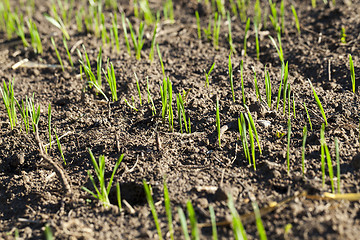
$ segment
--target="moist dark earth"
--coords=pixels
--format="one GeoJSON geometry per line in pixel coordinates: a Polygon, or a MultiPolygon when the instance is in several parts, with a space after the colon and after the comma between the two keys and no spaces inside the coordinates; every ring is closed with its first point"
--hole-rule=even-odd
{"type": "MultiPolygon", "coordinates": [[[[134,16],[133,4],[125,1],[118,2],[118,9],[103,7],[107,28],[111,26],[111,12],[117,11],[120,47],[119,54],[109,44],[105,44],[90,31],[77,32],[75,16],[67,26],[71,38],[68,42],[69,49],[85,46],[94,72],[100,45],[103,50],[103,67],[108,59],[114,65],[119,101],[109,102],[93,88],[83,88],[87,85],[85,75],[80,75],[78,57],[76,50],[71,53],[75,66],[71,70],[62,41],[61,31],[45,19],[44,14],[49,13],[51,5],[46,1],[35,1],[34,20],[38,26],[44,49],[43,54],[35,54],[31,47],[24,48],[19,37],[7,40],[6,33],[0,31],[0,78],[7,83],[13,79],[15,97],[19,100],[34,95],[35,104],[40,106],[39,139],[44,144],[49,143],[48,124],[48,104],[52,106],[51,128],[57,130],[66,162],[65,166],[55,141],[47,155],[61,167],[71,185],[71,194],[67,192],[54,169],[41,155],[35,134],[31,131],[26,135],[19,113],[17,126],[11,131],[4,104],[0,104],[0,239],[38,239],[43,238],[46,224],[56,239],[158,239],[156,228],[143,188],[143,180],[150,184],[164,239],[170,238],[164,204],[163,185],[165,179],[169,192],[172,210],[175,239],[184,239],[177,208],[181,207],[186,214],[186,203],[189,199],[194,206],[201,239],[212,239],[209,206],[214,206],[217,222],[228,222],[217,227],[219,239],[235,239],[226,195],[231,194],[249,239],[259,239],[253,215],[252,196],[262,210],[274,202],[287,201],[261,216],[268,239],[357,239],[360,234],[360,201],[332,200],[323,197],[323,192],[332,192],[326,164],[326,185],[322,185],[320,129],[324,121],[309,83],[311,81],[324,109],[328,123],[325,129],[325,137],[336,174],[334,138],[339,139],[340,159],[341,193],[359,193],[360,161],[359,151],[360,1],[317,2],[317,8],[312,8],[311,1],[285,1],[285,27],[281,37],[284,56],[289,68],[289,80],[294,99],[295,113],[290,103],[291,130],[289,154],[290,168],[289,174],[286,166],[288,122],[288,105],[284,115],[280,99],[280,109],[275,108],[280,80],[281,64],[276,50],[269,37],[277,38],[277,34],[267,17],[270,13],[268,1],[261,1],[261,10],[267,24],[260,29],[260,57],[256,58],[255,33],[252,23],[248,33],[247,53],[244,57],[243,46],[245,23],[232,13],[231,21],[233,42],[236,52],[231,55],[234,72],[235,103],[233,102],[228,71],[229,43],[227,18],[222,16],[218,51],[202,32],[202,39],[198,40],[195,10],[199,11],[202,28],[207,28],[209,19],[215,10],[208,5],[194,1],[174,1],[174,22],[164,19],[161,12],[156,38],[163,59],[166,76],[171,80],[173,89],[174,131],[169,130],[168,119],[162,120],[160,88],[163,76],[157,52],[152,63],[148,58],[154,25],[146,25],[141,60],[136,60],[133,47],[131,56],[127,53],[120,15],[122,10],[137,30],[141,21],[134,16]],[[115,189],[111,191],[109,197],[114,206],[106,208],[81,187],[95,191],[87,172],[95,173],[90,159],[89,148],[95,156],[106,155],[106,182],[111,177],[112,169],[120,155],[124,153],[124,158],[114,177],[114,185],[120,183],[122,199],[127,201],[135,211],[123,204],[123,211],[118,211],[115,189]],[[256,171],[245,157],[239,134],[237,118],[246,111],[242,99],[240,61],[244,61],[243,72],[245,100],[253,118],[260,139],[261,155],[256,142],[256,171]],[[188,92],[185,102],[185,111],[191,122],[191,133],[180,133],[175,94],[188,92]],[[272,84],[272,107],[267,107],[264,79],[266,65],[272,84]],[[305,125],[309,128],[305,150],[305,175],[301,170],[301,158],[303,131],[305,125]],[[352,93],[348,54],[353,56],[357,89],[352,93]],[[216,102],[219,98],[220,122],[223,131],[219,148],[216,124],[216,102]],[[59,68],[56,54],[50,40],[53,35],[65,66],[64,72],[59,68]],[[291,4],[295,7],[300,20],[301,36],[296,30],[291,4]],[[157,114],[152,114],[151,105],[147,100],[146,77],[157,114]],[[256,97],[253,70],[256,71],[262,102],[256,97]],[[205,74],[215,61],[215,67],[209,78],[209,86],[205,87],[205,74]],[[13,65],[24,59],[36,64],[23,66],[13,69],[13,65]],[[138,76],[143,105],[140,105],[134,73],[138,76]],[[308,108],[313,130],[309,125],[304,103],[308,108]],[[342,27],[346,30],[346,40],[341,42],[342,27]],[[123,99],[130,102],[138,111],[128,106],[123,99]]],[[[152,12],[162,11],[164,2],[150,1],[152,12]]],[[[104,92],[111,101],[110,88],[102,74],[104,92]]],[[[247,17],[254,18],[254,1],[250,1],[247,17]]],[[[76,4],[73,15],[83,5],[87,10],[88,2],[76,4]]],[[[13,9],[20,5],[15,1],[10,1],[13,9]]],[[[278,9],[281,1],[275,1],[278,9]]],[[[227,1],[226,8],[231,9],[227,1]]]]}

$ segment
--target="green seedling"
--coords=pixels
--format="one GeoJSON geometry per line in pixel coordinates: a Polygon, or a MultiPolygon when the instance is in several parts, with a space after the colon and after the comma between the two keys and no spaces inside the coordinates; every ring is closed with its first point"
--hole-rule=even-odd
{"type": "Polygon", "coordinates": [[[254,79],[255,91],[257,99],[261,102],[262,101],[261,96],[258,85],[257,79],[256,72],[254,67],[252,67],[252,68],[254,75],[254,79]]]}
{"type": "Polygon", "coordinates": [[[325,138],[325,126],[323,123],[321,129],[320,134],[321,152],[322,168],[323,178],[323,186],[325,183],[325,155],[326,157],[327,163],[329,176],[331,184],[332,192],[335,193],[334,186],[333,175],[334,177],[332,163],[330,154],[325,138]]]}
{"type": "Polygon", "coordinates": [[[172,85],[170,80],[168,76],[167,80],[166,78],[163,79],[163,83],[161,87],[160,85],[160,92],[162,104],[162,117],[164,121],[166,117],[166,114],[168,114],[168,117],[170,129],[172,132],[173,128],[173,118],[172,99],[172,85]]]}
{"type": "Polygon", "coordinates": [[[97,187],[94,179],[93,176],[89,170],[88,172],[88,176],[91,181],[96,192],[94,192],[85,187],[82,187],[82,189],[90,194],[101,202],[105,208],[108,208],[111,204],[109,199],[108,196],[110,192],[114,176],[123,159],[124,155],[124,154],[121,155],[117,161],[113,169],[113,172],[107,185],[106,187],[105,176],[105,159],[104,155],[100,155],[98,162],[96,160],[91,150],[89,148],[90,159],[95,171],[95,174],[99,182],[99,188],[97,187]]]}
{"type": "MultiPolygon", "coordinates": [[[[52,143],[51,127],[51,103],[49,103],[48,110],[48,126],[49,142],[49,149],[51,149],[52,143]]],[[[59,143],[60,145],[60,142],[59,143]]]]}
{"type": "Polygon", "coordinates": [[[59,62],[61,66],[63,72],[65,72],[64,66],[60,55],[56,46],[56,44],[53,38],[54,37],[51,37],[51,41],[54,48],[59,62]]]}
{"type": "Polygon", "coordinates": [[[173,4],[172,0],[167,0],[164,5],[163,11],[164,13],[164,18],[166,19],[170,19],[173,23],[174,21],[174,15],[173,4]]]}
{"type": "Polygon", "coordinates": [[[310,129],[312,132],[313,128],[312,130],[312,125],[309,113],[308,112],[305,102],[304,103],[304,108],[306,112],[309,123],[310,129]]]}
{"type": "Polygon", "coordinates": [[[261,11],[260,0],[256,0],[254,7],[255,16],[254,17],[254,23],[257,28],[259,28],[259,26],[261,22],[262,18],[261,15],[261,11]]]}
{"type": "Polygon", "coordinates": [[[216,3],[218,11],[222,14],[221,15],[225,16],[225,8],[224,4],[222,0],[216,0],[216,3]]]}
{"type": "Polygon", "coordinates": [[[326,116],[323,108],[319,98],[315,91],[315,90],[309,78],[308,80],[310,85],[313,91],[313,94],[317,104],[320,110],[322,115],[325,122],[326,127],[328,125],[326,116]]]}
{"type": "MultiPolygon", "coordinates": [[[[284,62],[284,58],[282,46],[281,41],[281,35],[282,34],[278,33],[278,38],[279,48],[277,45],[275,40],[269,35],[269,37],[275,48],[279,56],[280,62],[284,63],[282,62],[284,62]]],[[[270,1],[272,0],[268,0],[270,1]]]]}
{"type": "Polygon", "coordinates": [[[230,48],[230,52],[233,53],[233,52],[235,53],[236,52],[235,48],[233,44],[232,36],[231,25],[231,19],[230,14],[231,13],[227,12],[227,16],[228,28],[228,40],[230,48]]]}
{"type": "Polygon", "coordinates": [[[69,62],[72,68],[74,67],[74,66],[70,52],[67,45],[66,39],[67,38],[63,37],[63,43],[67,53],[69,62]]]}
{"type": "MultiPolygon", "coordinates": [[[[213,17],[209,16],[208,24],[207,28],[204,28],[203,30],[205,35],[208,40],[211,40],[212,38],[212,31],[211,26],[212,26],[211,22],[212,18],[213,17]]],[[[214,24],[215,26],[215,23],[214,24]]]]}
{"type": "Polygon", "coordinates": [[[119,182],[117,182],[116,187],[117,200],[119,211],[123,210],[122,209],[121,196],[120,186],[119,182]]]}
{"type": "Polygon", "coordinates": [[[16,24],[17,28],[16,32],[17,34],[21,39],[23,43],[24,48],[29,46],[29,44],[26,39],[24,31],[25,27],[24,26],[23,16],[21,13],[20,18],[16,15],[15,16],[16,24]]]}
{"type": "Polygon", "coordinates": [[[100,46],[99,52],[97,58],[97,84],[95,84],[95,86],[97,85],[101,90],[102,84],[101,74],[102,68],[102,46],[100,46]]]}
{"type": "MultiPolygon", "coordinates": [[[[288,85],[287,84],[288,74],[288,63],[287,61],[285,66],[282,62],[281,73],[281,80],[278,91],[277,101],[276,106],[276,110],[278,110],[281,96],[282,86],[282,85],[284,81],[284,86],[288,85]]],[[[283,96],[284,103],[286,101],[285,97],[283,96]]]]}
{"type": "Polygon", "coordinates": [[[164,180],[164,195],[165,209],[167,217],[169,230],[170,235],[170,239],[173,240],[174,240],[174,234],[173,225],[172,214],[170,200],[167,185],[165,179],[164,180]]]}
{"type": "MultiPolygon", "coordinates": [[[[190,133],[191,130],[189,129],[188,124],[186,117],[184,103],[183,99],[182,94],[178,93],[176,101],[177,101],[177,109],[178,119],[180,127],[180,130],[182,134],[183,132],[182,125],[182,121],[184,121],[185,129],[186,132],[189,133],[190,133]]],[[[190,125],[190,122],[189,123],[190,125]]]]}
{"type": "Polygon", "coordinates": [[[230,52],[228,60],[228,67],[229,77],[231,89],[233,102],[235,103],[235,95],[233,81],[233,72],[232,65],[231,56],[231,52],[230,52]]]}
{"type": "Polygon", "coordinates": [[[125,102],[127,106],[136,111],[138,111],[138,109],[136,108],[130,103],[125,99],[124,98],[124,102],[125,102]]]}
{"type": "Polygon", "coordinates": [[[281,26],[280,28],[278,21],[276,6],[276,3],[273,3],[272,0],[269,0],[269,4],[271,12],[272,15],[269,15],[270,20],[275,30],[276,31],[280,33],[281,26]]]}
{"type": "Polygon", "coordinates": [[[292,94],[292,103],[293,107],[292,105],[293,109],[293,117],[296,118],[296,114],[295,101],[295,96],[293,91],[292,94]]]}
{"type": "Polygon", "coordinates": [[[288,97],[287,95],[288,101],[288,115],[290,119],[291,107],[291,103],[290,105],[291,101],[291,86],[289,82],[287,88],[287,93],[288,97]]]}
{"type": "Polygon", "coordinates": [[[260,53],[259,38],[259,33],[258,24],[255,20],[254,23],[255,35],[256,51],[257,58],[259,61],[260,57],[260,53]]]}
{"type": "Polygon", "coordinates": [[[75,17],[76,21],[77,30],[79,33],[83,32],[83,20],[84,12],[84,8],[82,7],[83,8],[79,9],[75,17]]]}
{"type": "Polygon", "coordinates": [[[237,0],[237,5],[239,10],[239,14],[241,21],[241,22],[245,22],[247,18],[247,9],[249,1],[245,0],[237,0]]]}
{"type": "Polygon", "coordinates": [[[354,66],[352,58],[352,56],[353,55],[349,54],[349,63],[350,73],[352,84],[352,89],[354,94],[356,89],[355,82],[355,73],[354,66]]]}
{"type": "Polygon", "coordinates": [[[220,117],[219,102],[219,98],[217,98],[216,101],[216,124],[218,136],[218,141],[220,149],[221,147],[221,138],[220,123],[220,117]]]}
{"type": "Polygon", "coordinates": [[[246,23],[244,37],[244,48],[243,46],[244,50],[244,56],[248,55],[247,54],[247,37],[248,37],[247,35],[248,31],[250,28],[250,18],[248,18],[246,23]]]}
{"type": "Polygon", "coordinates": [[[317,0],[311,0],[312,7],[315,8],[316,8],[317,4],[316,3],[317,0]]]}
{"type": "Polygon", "coordinates": [[[60,141],[58,137],[56,129],[54,129],[54,133],[56,138],[58,149],[60,153],[62,160],[63,158],[64,164],[65,165],[66,165],[66,161],[63,153],[60,141]]]}
{"type": "Polygon", "coordinates": [[[232,12],[234,16],[237,16],[238,14],[236,3],[235,4],[234,0],[229,0],[230,5],[231,9],[232,12]]]}
{"type": "Polygon", "coordinates": [[[45,226],[44,235],[45,239],[48,240],[53,240],[55,239],[52,232],[51,228],[47,223],[45,226]]]}
{"type": "Polygon", "coordinates": [[[112,31],[114,36],[115,46],[116,44],[116,49],[117,53],[120,53],[120,49],[119,42],[118,33],[117,20],[117,16],[116,12],[115,12],[112,19],[112,31]]]}
{"type": "Polygon", "coordinates": [[[29,131],[29,116],[28,103],[28,99],[26,95],[26,99],[24,104],[24,100],[21,100],[21,104],[15,99],[17,106],[17,107],[19,111],[24,124],[25,131],[28,135],[29,131]]]}
{"type": "Polygon", "coordinates": [[[141,91],[138,78],[135,72],[134,73],[134,77],[135,75],[137,89],[138,93],[140,106],[142,106],[142,104],[141,91]]]}
{"type": "Polygon", "coordinates": [[[70,39],[70,35],[68,33],[64,24],[60,18],[58,18],[56,19],[46,14],[43,16],[52,24],[60,30],[61,30],[63,35],[64,35],[67,40],[69,40],[70,39]]]}
{"type": "Polygon", "coordinates": [[[245,158],[248,159],[249,163],[250,166],[251,164],[251,160],[249,148],[247,138],[246,128],[246,124],[245,119],[243,113],[241,113],[240,116],[240,118],[238,118],[238,126],[239,130],[240,138],[243,148],[245,158]]]}
{"type": "Polygon", "coordinates": [[[35,53],[41,54],[43,53],[43,49],[40,36],[36,26],[35,22],[33,22],[30,18],[27,22],[31,39],[31,45],[33,48],[35,53]]]}
{"type": "Polygon", "coordinates": [[[242,98],[244,106],[246,105],[245,94],[244,80],[243,75],[243,60],[241,60],[240,65],[240,74],[241,82],[242,98]]]}
{"type": "Polygon", "coordinates": [[[285,14],[284,7],[285,9],[284,4],[284,0],[281,0],[280,7],[280,12],[281,32],[284,33],[285,31],[285,14]]]}
{"type": "Polygon", "coordinates": [[[160,62],[163,75],[164,78],[166,78],[166,76],[163,62],[161,53],[159,47],[158,43],[156,46],[157,47],[157,51],[159,59],[160,62]]]}
{"type": "Polygon", "coordinates": [[[157,27],[158,23],[159,22],[156,22],[153,33],[153,37],[152,38],[150,51],[149,55],[149,59],[152,63],[154,56],[154,48],[156,40],[157,27]]]}
{"type": "Polygon", "coordinates": [[[292,4],[291,7],[291,8],[295,21],[296,28],[299,35],[301,35],[301,32],[300,25],[297,13],[295,8],[292,4]]]}
{"type": "Polygon", "coordinates": [[[289,176],[290,173],[290,148],[291,132],[291,119],[289,116],[288,123],[287,140],[287,151],[286,155],[287,161],[287,172],[289,176]]]}
{"type": "Polygon", "coordinates": [[[216,218],[213,206],[210,205],[209,208],[210,216],[212,227],[212,238],[213,240],[217,240],[218,238],[216,223],[216,218]]]}
{"type": "Polygon", "coordinates": [[[10,127],[11,131],[15,127],[17,122],[16,111],[15,102],[16,104],[16,98],[15,100],[13,85],[14,85],[13,80],[8,83],[8,87],[6,84],[5,80],[3,80],[3,87],[2,89],[0,85],[0,90],[3,100],[7,113],[9,119],[10,127]]]}
{"type": "Polygon", "coordinates": [[[125,20],[127,21],[129,28],[131,37],[135,51],[136,55],[136,59],[139,60],[141,57],[141,51],[144,44],[143,38],[144,32],[144,22],[140,22],[139,28],[138,31],[138,36],[136,36],[131,23],[128,19],[125,20]]]}
{"type": "Polygon", "coordinates": [[[127,51],[129,55],[130,56],[131,56],[131,52],[130,47],[128,36],[126,24],[125,19],[124,13],[122,11],[121,15],[122,21],[122,25],[124,34],[125,44],[126,42],[127,51]]]}
{"type": "Polygon", "coordinates": [[[267,240],[267,237],[265,229],[262,222],[261,215],[258,205],[256,201],[252,201],[252,205],[254,210],[255,220],[259,237],[260,240],[267,240]]]}
{"type": "Polygon", "coordinates": [[[191,239],[196,240],[200,240],[199,231],[197,224],[197,222],[195,212],[192,205],[190,200],[188,200],[187,203],[187,209],[190,221],[191,229],[191,239]]]}
{"type": "Polygon", "coordinates": [[[215,62],[214,62],[207,73],[205,71],[205,76],[206,80],[205,85],[207,88],[209,85],[209,79],[210,75],[213,70],[215,66],[215,62]]]}
{"type": "Polygon", "coordinates": [[[200,19],[198,11],[195,11],[196,20],[197,26],[198,39],[201,39],[201,30],[200,19]]]}
{"type": "Polygon", "coordinates": [[[27,101],[28,106],[27,107],[29,110],[30,118],[32,122],[33,131],[35,134],[40,118],[40,104],[36,110],[35,105],[33,101],[34,97],[34,93],[32,99],[30,96],[28,103],[27,101]]]}
{"type": "Polygon", "coordinates": [[[346,44],[346,39],[347,35],[346,34],[346,30],[343,26],[341,29],[341,39],[340,37],[341,43],[346,44]]]}
{"type": "Polygon", "coordinates": [[[214,16],[214,20],[213,37],[213,45],[216,50],[220,49],[219,48],[219,38],[221,19],[221,15],[220,15],[216,12],[214,16]]]}
{"type": "Polygon", "coordinates": [[[155,18],[152,13],[150,8],[148,0],[139,0],[140,11],[139,11],[144,17],[145,21],[147,25],[152,25],[155,20],[155,18]]]}
{"type": "Polygon", "coordinates": [[[233,199],[232,199],[231,195],[228,195],[228,206],[230,210],[232,218],[232,225],[234,236],[236,240],[246,240],[247,238],[245,230],[242,223],[239,215],[234,205],[233,199]]]}
{"type": "Polygon", "coordinates": [[[339,147],[338,138],[335,137],[335,153],[336,157],[337,171],[337,191],[339,195],[341,192],[341,181],[340,177],[341,179],[340,172],[340,162],[339,151],[339,147]]]}
{"type": "Polygon", "coordinates": [[[111,67],[107,66],[107,75],[104,70],[105,69],[102,69],[106,79],[109,85],[111,91],[112,97],[113,102],[118,101],[117,90],[116,79],[115,74],[114,67],[112,62],[110,62],[110,66],[111,67]]]}
{"type": "Polygon", "coordinates": [[[151,103],[151,108],[153,117],[156,113],[156,110],[153,100],[151,96],[149,85],[148,75],[146,78],[147,85],[147,89],[148,103],[151,103]]]}
{"type": "Polygon", "coordinates": [[[247,114],[245,116],[250,123],[253,133],[254,132],[256,140],[258,145],[259,153],[262,154],[262,153],[259,137],[256,129],[255,124],[250,111],[247,107],[246,110],[247,108],[247,114]]]}
{"type": "Polygon", "coordinates": [[[266,97],[268,106],[271,110],[272,100],[271,83],[271,81],[269,73],[266,68],[266,65],[265,68],[265,83],[266,97]]]}
{"type": "Polygon", "coordinates": [[[110,40],[108,35],[107,32],[105,25],[105,17],[103,13],[101,13],[101,37],[103,45],[107,45],[105,44],[109,43],[110,40]]]}
{"type": "Polygon", "coordinates": [[[254,168],[255,172],[256,171],[256,167],[255,150],[254,137],[252,129],[250,122],[249,120],[248,125],[250,142],[251,152],[252,160],[254,168]]]}
{"type": "Polygon", "coordinates": [[[145,180],[143,180],[144,189],[146,194],[147,201],[148,203],[153,216],[154,220],[158,235],[159,240],[161,240],[163,239],[161,230],[159,222],[158,217],[155,206],[151,192],[149,187],[145,180]]]}
{"type": "Polygon", "coordinates": [[[307,135],[307,128],[306,124],[303,128],[303,132],[302,147],[302,173],[304,177],[305,175],[305,150],[307,135]]]}
{"type": "Polygon", "coordinates": [[[182,208],[179,207],[178,209],[178,213],[180,221],[181,227],[183,231],[184,239],[186,240],[190,240],[190,237],[188,231],[186,219],[185,215],[182,209],[182,208]]]}

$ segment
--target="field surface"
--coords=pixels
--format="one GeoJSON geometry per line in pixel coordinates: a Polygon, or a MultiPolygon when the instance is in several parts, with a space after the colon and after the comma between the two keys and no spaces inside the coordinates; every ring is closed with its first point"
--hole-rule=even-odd
{"type": "Polygon", "coordinates": [[[223,6],[202,1],[154,1],[82,1],[0,1],[0,85],[4,96],[12,82],[14,98],[29,116],[22,117],[19,107],[13,102],[17,121],[11,125],[6,105],[0,101],[0,239],[38,239],[52,236],[59,239],[185,239],[178,209],[182,209],[186,217],[190,238],[210,239],[214,236],[209,207],[214,209],[218,239],[237,239],[236,221],[240,217],[248,239],[265,239],[254,216],[258,206],[267,239],[357,239],[360,234],[360,155],[359,151],[360,33],[360,2],[356,0],[317,1],[314,8],[311,1],[273,1],[276,18],[267,1],[227,1],[223,6]],[[104,155],[104,176],[106,188],[118,159],[124,156],[114,173],[112,186],[108,190],[109,205],[91,195],[84,187],[97,195],[93,183],[103,193],[90,156],[90,150],[96,161],[104,155]],[[161,232],[157,228],[144,189],[144,182],[150,186],[161,232]],[[117,87],[113,96],[107,79],[112,62],[117,87]],[[164,182],[167,186],[172,214],[171,225],[165,207],[164,182]],[[37,45],[33,33],[35,24],[42,43],[42,49],[37,45]],[[189,220],[189,203],[194,209],[197,225],[189,220]],[[73,64],[72,68],[62,39],[69,34],[66,42],[73,64]],[[230,212],[228,196],[232,198],[237,214],[230,212]],[[355,79],[353,84],[349,53],[352,57],[355,79]],[[120,187],[121,207],[119,212],[117,185],[120,187]],[[299,33],[291,6],[299,18],[299,33]],[[55,44],[63,65],[63,70],[51,39],[55,44]],[[31,116],[36,120],[39,105],[38,124],[32,124],[31,116]],[[124,25],[128,36],[129,50],[125,40],[124,25]],[[18,29],[24,29],[23,39],[18,29]],[[143,25],[143,39],[139,37],[143,25]],[[142,49],[136,54],[136,45],[142,49]]]}

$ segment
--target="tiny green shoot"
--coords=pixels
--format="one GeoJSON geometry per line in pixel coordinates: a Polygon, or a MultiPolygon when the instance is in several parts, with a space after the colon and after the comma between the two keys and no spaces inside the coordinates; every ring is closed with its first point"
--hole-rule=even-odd
{"type": "Polygon", "coordinates": [[[218,238],[217,231],[216,222],[216,218],[213,206],[210,205],[209,208],[210,216],[212,227],[212,236],[213,240],[217,240],[218,238]]]}
{"type": "Polygon", "coordinates": [[[16,126],[17,119],[16,116],[16,110],[15,106],[16,98],[15,100],[13,86],[14,85],[13,80],[8,83],[8,87],[6,84],[5,80],[3,80],[3,87],[2,89],[0,85],[0,90],[3,100],[8,116],[11,130],[16,126]]]}
{"type": "Polygon", "coordinates": [[[161,230],[159,222],[158,217],[155,206],[150,189],[146,181],[144,179],[143,182],[144,188],[146,195],[147,201],[148,203],[153,216],[155,224],[158,234],[158,236],[159,240],[161,240],[163,239],[161,230]]]}
{"type": "Polygon", "coordinates": [[[287,151],[286,155],[287,163],[287,172],[289,176],[290,173],[290,147],[291,131],[291,119],[289,116],[288,123],[287,140],[287,151]]]}
{"type": "Polygon", "coordinates": [[[121,14],[122,21],[122,25],[124,34],[124,37],[127,49],[128,54],[131,56],[131,52],[130,47],[128,36],[127,29],[125,21],[125,17],[123,11],[121,14]]]}
{"type": "Polygon", "coordinates": [[[340,162],[339,151],[339,147],[338,138],[335,137],[335,153],[336,157],[337,171],[337,191],[340,195],[341,191],[341,184],[340,167],[340,162]]]}
{"type": "Polygon", "coordinates": [[[259,239],[262,240],[267,240],[267,237],[266,232],[264,226],[262,222],[261,215],[258,205],[256,201],[252,201],[252,205],[254,210],[255,218],[257,229],[259,235],[259,239]]]}
{"type": "Polygon", "coordinates": [[[56,129],[54,129],[54,131],[57,143],[58,149],[60,153],[62,160],[63,158],[64,164],[65,165],[66,165],[66,161],[63,153],[60,141],[58,137],[56,129]]]}
{"type": "Polygon", "coordinates": [[[134,77],[135,75],[137,89],[139,98],[140,106],[142,106],[142,104],[141,91],[138,78],[135,72],[134,73],[134,77]]]}
{"type": "Polygon", "coordinates": [[[51,103],[49,103],[48,110],[48,126],[49,142],[49,149],[51,149],[52,143],[51,127],[51,103]]]}
{"type": "Polygon", "coordinates": [[[69,62],[72,68],[74,67],[74,66],[70,52],[67,45],[66,39],[67,38],[63,37],[63,43],[67,53],[69,62]]]}
{"type": "Polygon", "coordinates": [[[266,97],[268,106],[271,110],[272,102],[272,98],[271,85],[271,81],[269,73],[266,68],[266,65],[265,67],[265,81],[266,97]]]}
{"type": "Polygon", "coordinates": [[[178,213],[180,221],[181,227],[183,231],[184,239],[186,240],[190,240],[190,237],[188,231],[186,218],[184,213],[181,207],[178,208],[178,213]]]}
{"type": "Polygon", "coordinates": [[[158,22],[156,22],[153,33],[153,35],[151,43],[150,51],[149,56],[149,60],[152,61],[153,61],[154,55],[154,48],[156,40],[156,36],[157,30],[158,22]]]}
{"type": "Polygon", "coordinates": [[[306,112],[309,123],[310,128],[311,132],[313,130],[312,127],[311,119],[308,111],[306,105],[304,101],[304,108],[306,112]]]}
{"type": "Polygon", "coordinates": [[[354,94],[356,89],[355,82],[355,73],[353,61],[352,56],[353,55],[349,54],[349,59],[350,73],[352,84],[352,88],[354,94]]]}
{"type": "Polygon", "coordinates": [[[221,147],[221,138],[220,123],[220,116],[219,103],[219,99],[217,96],[216,103],[216,124],[218,136],[218,141],[220,149],[221,147]]]}
{"type": "Polygon", "coordinates": [[[105,69],[102,69],[106,79],[109,85],[111,91],[113,103],[114,102],[118,100],[117,92],[116,79],[115,74],[114,67],[112,62],[110,62],[110,66],[111,67],[107,66],[107,75],[104,70],[105,69]]]}
{"type": "Polygon", "coordinates": [[[242,98],[244,106],[246,105],[245,92],[244,82],[243,73],[243,64],[244,64],[243,60],[241,60],[240,65],[240,74],[241,82],[242,98]]]}
{"type": "Polygon", "coordinates": [[[207,73],[205,71],[205,76],[206,80],[205,85],[207,88],[209,85],[209,79],[210,75],[213,70],[215,66],[215,62],[214,62],[207,73]]]}
{"type": "Polygon", "coordinates": [[[193,240],[198,240],[200,239],[198,225],[197,227],[197,222],[195,213],[194,209],[190,200],[188,200],[187,203],[187,209],[190,221],[191,229],[191,235],[193,240]]]}
{"type": "Polygon", "coordinates": [[[64,66],[60,55],[56,46],[56,44],[53,37],[51,37],[51,41],[54,48],[59,62],[61,66],[63,72],[65,72],[64,66]]]}
{"type": "Polygon", "coordinates": [[[302,147],[302,173],[304,177],[305,175],[305,153],[306,147],[305,149],[306,144],[307,134],[307,127],[306,124],[303,128],[303,132],[302,147]]]}
{"type": "Polygon", "coordinates": [[[232,198],[231,195],[228,195],[228,206],[230,210],[232,218],[232,224],[234,236],[236,240],[242,240],[240,239],[246,240],[247,238],[245,230],[242,223],[239,215],[236,209],[232,198]]]}
{"type": "Polygon", "coordinates": [[[243,47],[244,51],[244,56],[248,55],[247,54],[247,36],[248,38],[247,34],[250,27],[250,18],[248,18],[246,23],[244,37],[244,41],[243,45],[244,45],[243,47]]]}
{"type": "Polygon", "coordinates": [[[261,102],[262,101],[261,96],[258,85],[257,77],[256,72],[254,67],[252,67],[252,68],[254,75],[254,79],[255,91],[257,99],[261,102]]]}
{"type": "Polygon", "coordinates": [[[227,12],[227,16],[228,28],[228,40],[230,48],[230,52],[233,53],[231,52],[236,52],[233,42],[232,38],[231,23],[231,19],[230,14],[231,13],[227,12]]]}
{"type": "Polygon", "coordinates": [[[172,217],[171,206],[170,201],[169,194],[165,178],[164,181],[164,196],[165,208],[168,221],[168,225],[169,229],[170,237],[171,240],[174,240],[174,236],[173,223],[172,217]]]}
{"type": "Polygon", "coordinates": [[[310,79],[308,79],[310,85],[313,91],[313,94],[317,104],[319,108],[325,122],[326,127],[328,124],[324,109],[323,108],[319,98],[315,91],[315,90],[312,84],[310,79]]]}
{"type": "Polygon", "coordinates": [[[198,39],[201,39],[201,30],[200,19],[198,11],[195,11],[196,20],[197,26],[198,39]]]}
{"type": "Polygon", "coordinates": [[[235,103],[235,95],[233,81],[233,72],[232,65],[231,56],[231,52],[230,52],[228,60],[228,67],[229,77],[231,89],[233,102],[235,103]]]}
{"type": "Polygon", "coordinates": [[[296,28],[299,35],[301,35],[301,32],[300,25],[297,13],[295,8],[292,4],[291,7],[291,8],[295,21],[296,28]]]}

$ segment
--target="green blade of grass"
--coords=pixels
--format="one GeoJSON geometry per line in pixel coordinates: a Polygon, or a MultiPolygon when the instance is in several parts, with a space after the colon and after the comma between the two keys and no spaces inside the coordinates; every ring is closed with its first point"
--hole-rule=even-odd
{"type": "Polygon", "coordinates": [[[309,78],[308,81],[312,89],[314,97],[319,108],[323,117],[326,127],[328,124],[327,119],[323,108],[319,98],[309,78]]]}

